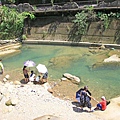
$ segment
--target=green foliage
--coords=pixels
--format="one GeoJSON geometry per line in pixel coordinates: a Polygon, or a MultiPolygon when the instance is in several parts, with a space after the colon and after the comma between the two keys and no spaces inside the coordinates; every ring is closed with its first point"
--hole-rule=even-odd
{"type": "Polygon", "coordinates": [[[22,36],[22,40],[26,40],[27,39],[26,35],[23,34],[22,36]]]}
{"type": "Polygon", "coordinates": [[[54,4],[54,0],[51,0],[52,7],[54,4]]]}
{"type": "Polygon", "coordinates": [[[87,7],[85,7],[87,11],[88,9],[88,13],[90,11],[93,11],[94,7],[95,6],[86,6],[87,7]]]}
{"type": "Polygon", "coordinates": [[[24,19],[28,17],[29,16],[32,20],[34,17],[34,15],[30,13],[27,12],[19,13],[14,9],[11,9],[5,6],[1,6],[3,7],[0,7],[0,38],[3,39],[11,39],[17,37],[19,37],[22,33],[22,32],[24,25],[24,19]]]}
{"type": "Polygon", "coordinates": [[[98,12],[98,15],[97,15],[100,20],[103,21],[104,28],[107,29],[109,26],[110,20],[108,14],[104,13],[98,12]]]}
{"type": "Polygon", "coordinates": [[[90,22],[91,20],[91,22],[95,20],[96,18],[96,13],[94,11],[94,6],[86,6],[86,10],[87,18],[89,21],[90,22]]]}
{"type": "Polygon", "coordinates": [[[87,14],[83,11],[81,12],[76,14],[75,17],[77,19],[73,20],[73,21],[77,27],[78,30],[77,30],[75,34],[78,35],[84,35],[86,32],[88,25],[87,18],[87,14]]]}
{"type": "Polygon", "coordinates": [[[103,25],[105,30],[106,29],[109,27],[111,19],[116,18],[114,19],[119,19],[120,17],[120,13],[118,12],[114,13],[112,12],[108,13],[98,12],[97,16],[102,22],[103,20],[103,25]]]}
{"type": "Polygon", "coordinates": [[[2,0],[0,1],[4,4],[5,3],[6,4],[15,3],[16,0],[2,0]]]}
{"type": "MultiPolygon", "coordinates": [[[[93,8],[95,7],[91,6],[86,6],[86,11],[84,11],[80,12],[75,15],[74,25],[70,32],[68,36],[69,40],[76,41],[80,42],[78,41],[80,41],[82,36],[86,34],[90,24],[93,21],[97,21],[95,20],[101,21],[101,27],[99,28],[103,28],[102,32],[103,31],[107,29],[108,29],[109,26],[113,18],[114,19],[120,19],[120,12],[114,12],[116,13],[110,12],[111,13],[100,12],[96,13],[98,12],[94,12],[93,8]]],[[[117,34],[116,37],[118,41],[120,37],[118,35],[119,32],[117,30],[117,34]]]]}
{"type": "Polygon", "coordinates": [[[68,37],[70,41],[79,42],[81,39],[82,35],[83,35],[87,32],[88,24],[87,17],[87,13],[84,12],[86,11],[81,11],[83,12],[78,12],[75,16],[75,20],[73,20],[74,25],[73,26],[69,33],[68,37]]]}

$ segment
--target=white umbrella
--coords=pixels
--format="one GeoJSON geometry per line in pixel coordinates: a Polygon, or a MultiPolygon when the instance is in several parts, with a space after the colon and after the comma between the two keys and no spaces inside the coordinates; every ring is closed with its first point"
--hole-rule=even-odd
{"type": "Polygon", "coordinates": [[[38,71],[38,72],[42,73],[46,73],[48,71],[45,65],[41,64],[37,64],[39,65],[36,67],[38,71]]]}
{"type": "Polygon", "coordinates": [[[36,65],[32,60],[28,60],[24,62],[24,66],[30,67],[34,67],[36,65]]]}

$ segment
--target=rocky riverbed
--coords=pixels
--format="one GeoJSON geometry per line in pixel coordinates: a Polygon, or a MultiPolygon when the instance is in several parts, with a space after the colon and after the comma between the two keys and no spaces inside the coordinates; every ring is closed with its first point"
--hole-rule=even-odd
{"type": "MultiPolygon", "coordinates": [[[[19,82],[12,82],[8,81],[4,83],[0,81],[0,93],[1,91],[0,98],[0,119],[3,120],[35,120],[45,120],[49,119],[54,120],[80,120],[78,119],[87,120],[85,119],[94,120],[115,120],[120,117],[120,112],[119,114],[120,108],[120,97],[112,99],[110,103],[105,111],[99,111],[91,113],[87,113],[88,108],[84,108],[84,112],[78,107],[74,98],[75,98],[74,93],[71,94],[70,91],[63,92],[64,87],[68,86],[72,89],[77,89],[76,85],[71,83],[70,81],[65,81],[61,82],[54,87],[53,89],[54,93],[53,94],[49,93],[43,85],[35,85],[31,83],[26,84],[22,84],[19,82]]],[[[21,76],[17,77],[16,75],[16,79],[19,80],[21,76]]],[[[6,51],[2,51],[3,54],[6,51]]],[[[9,53],[7,50],[7,54],[9,53]]]]}
{"type": "Polygon", "coordinates": [[[99,111],[91,113],[87,112],[89,110],[86,108],[84,108],[83,112],[77,105],[75,101],[65,100],[59,99],[58,97],[54,97],[52,94],[47,91],[43,85],[35,85],[31,83],[26,84],[22,84],[19,82],[8,82],[4,83],[0,82],[0,93],[1,91],[0,98],[0,119],[3,120],[45,120],[49,119],[54,120],[78,120],[80,119],[85,120],[89,119],[90,120],[116,120],[117,117],[120,117],[120,112],[119,114],[120,108],[120,97],[115,99],[111,100],[111,102],[108,106],[108,108],[104,111],[99,111]]]}

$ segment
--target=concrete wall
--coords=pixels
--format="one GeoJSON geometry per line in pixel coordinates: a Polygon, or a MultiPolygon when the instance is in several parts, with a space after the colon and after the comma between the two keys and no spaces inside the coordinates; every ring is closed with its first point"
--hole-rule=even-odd
{"type": "MultiPolygon", "coordinates": [[[[31,21],[27,20],[26,21],[25,27],[26,29],[24,33],[27,34],[27,38],[29,39],[36,40],[51,40],[66,41],[70,41],[69,36],[70,35],[74,33],[74,30],[71,34],[71,30],[73,25],[72,20],[75,18],[69,17],[65,17],[47,16],[45,17],[36,17],[36,19],[31,21]]],[[[115,20],[111,22],[109,28],[107,30],[103,31],[100,24],[102,23],[98,22],[92,22],[89,27],[87,34],[80,39],[78,36],[77,41],[82,42],[102,43],[119,43],[120,35],[120,20],[115,20]]]]}

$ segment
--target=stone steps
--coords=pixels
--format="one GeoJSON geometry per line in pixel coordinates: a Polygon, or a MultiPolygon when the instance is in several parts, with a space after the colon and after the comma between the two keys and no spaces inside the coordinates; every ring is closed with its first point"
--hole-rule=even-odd
{"type": "Polygon", "coordinates": [[[7,43],[5,44],[0,46],[0,56],[4,56],[4,55],[16,52],[21,51],[18,49],[22,46],[21,45],[20,43],[7,43]]]}
{"type": "Polygon", "coordinates": [[[0,52],[2,50],[15,49],[20,47],[22,45],[19,43],[10,43],[8,44],[7,44],[0,46],[0,52]]]}

